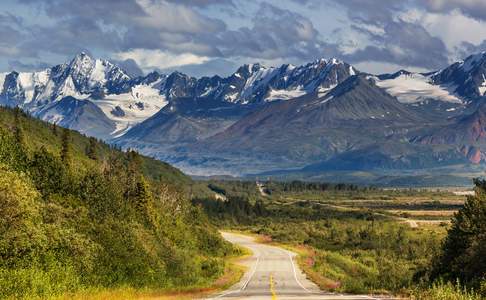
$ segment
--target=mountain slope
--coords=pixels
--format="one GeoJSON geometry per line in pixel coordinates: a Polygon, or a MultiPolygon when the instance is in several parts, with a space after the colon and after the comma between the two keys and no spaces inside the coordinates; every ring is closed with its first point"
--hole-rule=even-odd
{"type": "Polygon", "coordinates": [[[432,132],[424,135],[415,137],[412,141],[416,143],[428,145],[455,145],[471,163],[477,164],[486,161],[486,105],[482,104],[471,114],[453,119],[453,121],[450,125],[438,128],[432,132]]]}
{"type": "MultiPolygon", "coordinates": [[[[124,70],[107,60],[95,59],[83,52],[74,57],[69,63],[58,65],[40,72],[26,73],[15,72],[0,74],[0,105],[12,107],[18,106],[32,114],[41,117],[53,115],[43,110],[51,110],[54,105],[63,98],[70,96],[78,100],[88,99],[102,110],[104,115],[115,124],[116,128],[109,133],[113,137],[118,137],[126,133],[130,128],[154,115],[169,103],[174,103],[181,99],[205,99],[223,106],[227,103],[245,105],[262,103],[279,100],[287,100],[310,92],[325,92],[357,72],[353,67],[336,59],[326,60],[322,59],[299,67],[284,65],[278,68],[268,68],[258,64],[241,66],[232,76],[224,78],[218,76],[198,78],[191,77],[176,71],[168,75],[153,72],[145,76],[131,78],[124,70]]],[[[96,137],[107,138],[105,128],[97,130],[90,128],[82,128],[76,123],[69,123],[70,118],[67,116],[62,125],[94,134],[101,133],[96,137]]],[[[54,118],[60,123],[65,116],[61,112],[54,118]]],[[[96,113],[88,118],[94,119],[100,115],[96,113]]],[[[195,106],[200,102],[194,102],[195,106]]]]}
{"type": "Polygon", "coordinates": [[[87,135],[106,139],[110,138],[111,133],[117,129],[115,123],[108,118],[106,116],[100,108],[88,100],[78,100],[70,96],[67,96],[42,111],[37,115],[42,119],[52,123],[56,123],[57,125],[75,130],[87,135]]]}
{"type": "Polygon", "coordinates": [[[419,122],[425,122],[422,118],[377,86],[372,78],[361,75],[351,77],[321,98],[316,92],[290,101],[270,104],[259,110],[246,116],[222,132],[187,149],[187,154],[206,158],[201,165],[211,164],[211,156],[218,163],[213,153],[228,161],[231,166],[243,172],[248,171],[263,170],[268,167],[296,167],[305,165],[312,161],[322,160],[352,149],[357,149],[389,139],[398,139],[403,137],[402,128],[412,127],[419,122]]]}

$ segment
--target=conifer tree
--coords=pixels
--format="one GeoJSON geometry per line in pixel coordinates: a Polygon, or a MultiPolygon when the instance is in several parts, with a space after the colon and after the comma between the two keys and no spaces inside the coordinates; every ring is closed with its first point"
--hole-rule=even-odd
{"type": "Polygon", "coordinates": [[[137,208],[138,209],[143,212],[144,211],[151,205],[153,201],[152,196],[149,185],[145,178],[141,175],[140,174],[139,178],[136,183],[135,194],[135,204],[137,208]]]}
{"type": "Polygon", "coordinates": [[[69,166],[71,162],[71,138],[69,129],[63,128],[61,146],[61,159],[63,163],[67,166],[69,166]]]}
{"type": "Polygon", "coordinates": [[[24,145],[24,138],[20,116],[20,109],[16,108],[14,111],[14,133],[15,139],[18,144],[22,146],[24,145]]]}
{"type": "Polygon", "coordinates": [[[465,284],[478,287],[480,284],[480,280],[486,278],[486,180],[475,180],[475,195],[468,197],[464,205],[455,215],[452,221],[452,225],[448,232],[443,248],[442,254],[435,266],[432,276],[433,278],[442,277],[451,281],[459,280],[465,284]]]}
{"type": "Polygon", "coordinates": [[[54,135],[57,136],[58,134],[57,129],[57,125],[58,124],[54,123],[52,125],[52,130],[54,135]]]}
{"type": "Polygon", "coordinates": [[[97,154],[96,143],[96,139],[92,137],[90,139],[89,137],[89,142],[88,146],[86,150],[86,154],[89,158],[93,160],[97,160],[98,159],[97,154]]]}
{"type": "Polygon", "coordinates": [[[126,182],[125,201],[130,202],[135,194],[136,194],[136,190],[137,186],[136,186],[138,178],[140,174],[141,159],[139,154],[136,151],[130,150],[127,153],[127,163],[126,182]]]}

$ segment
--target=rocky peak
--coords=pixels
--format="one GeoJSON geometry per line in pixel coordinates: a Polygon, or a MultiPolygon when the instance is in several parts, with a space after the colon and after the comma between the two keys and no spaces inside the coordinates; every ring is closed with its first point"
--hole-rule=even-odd
{"type": "Polygon", "coordinates": [[[469,56],[463,61],[457,62],[446,68],[437,72],[431,77],[434,83],[443,85],[458,86],[455,89],[455,93],[466,98],[473,99],[485,96],[486,92],[486,52],[482,52],[477,54],[469,56]]]}

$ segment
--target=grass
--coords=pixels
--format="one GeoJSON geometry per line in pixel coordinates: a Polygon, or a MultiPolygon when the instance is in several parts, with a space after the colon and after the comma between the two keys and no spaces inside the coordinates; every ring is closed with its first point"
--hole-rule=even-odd
{"type": "Polygon", "coordinates": [[[419,289],[413,292],[410,299],[417,300],[479,300],[484,299],[480,294],[473,291],[468,290],[464,288],[458,283],[454,284],[448,283],[437,282],[427,289],[419,289]]]}
{"type": "Polygon", "coordinates": [[[114,299],[129,300],[134,299],[143,300],[147,299],[154,300],[174,300],[199,299],[226,290],[241,280],[247,269],[240,262],[252,254],[250,250],[239,246],[235,246],[237,255],[228,258],[225,268],[224,274],[208,286],[190,287],[179,289],[138,289],[131,287],[122,287],[111,289],[89,289],[72,294],[66,294],[60,297],[52,298],[56,300],[83,300],[87,299],[94,300],[109,300],[114,299]]]}

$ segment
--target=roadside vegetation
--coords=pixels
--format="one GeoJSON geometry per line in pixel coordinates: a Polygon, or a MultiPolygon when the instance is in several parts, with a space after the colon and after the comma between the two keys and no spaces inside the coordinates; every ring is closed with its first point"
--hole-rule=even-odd
{"type": "Polygon", "coordinates": [[[486,219],[485,197],[486,185],[483,181],[476,182],[477,197],[469,197],[464,206],[464,196],[457,196],[447,191],[413,190],[383,190],[372,188],[363,188],[352,185],[337,185],[294,182],[288,183],[264,183],[264,193],[252,182],[211,181],[199,184],[211,185],[211,189],[226,196],[225,200],[216,200],[210,197],[193,199],[193,202],[203,207],[216,226],[259,234],[263,241],[282,243],[299,253],[299,263],[310,278],[325,290],[354,293],[372,293],[410,296],[420,299],[479,299],[486,296],[484,255],[486,242],[484,238],[486,219]],[[438,213],[434,223],[421,223],[417,226],[411,226],[406,217],[421,218],[427,215],[427,211],[446,211],[451,213],[438,213]],[[405,210],[422,213],[408,216],[397,215],[396,211],[405,210]],[[452,214],[459,211],[450,224],[452,214]]]}
{"type": "Polygon", "coordinates": [[[238,253],[230,244],[222,240],[215,227],[210,225],[205,212],[189,203],[187,187],[192,180],[168,165],[140,155],[133,151],[123,152],[91,138],[31,118],[20,111],[0,108],[0,299],[18,299],[53,298],[95,290],[146,289],[178,291],[206,287],[222,276],[228,267],[227,258],[238,253]]]}

